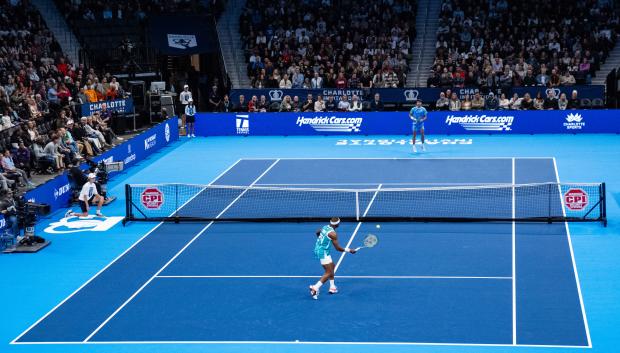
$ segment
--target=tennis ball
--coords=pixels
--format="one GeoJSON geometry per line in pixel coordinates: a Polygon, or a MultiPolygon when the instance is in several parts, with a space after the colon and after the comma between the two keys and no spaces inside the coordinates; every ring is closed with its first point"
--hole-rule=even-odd
{"type": "Polygon", "coordinates": [[[376,226],[377,229],[381,228],[381,227],[378,223],[376,226]]]}

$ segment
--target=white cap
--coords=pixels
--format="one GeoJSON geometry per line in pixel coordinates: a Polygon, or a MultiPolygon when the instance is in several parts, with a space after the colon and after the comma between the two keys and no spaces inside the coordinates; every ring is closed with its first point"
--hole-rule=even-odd
{"type": "Polygon", "coordinates": [[[188,88],[190,87],[186,84],[185,86],[184,84],[184,88],[188,88]]]}
{"type": "Polygon", "coordinates": [[[88,179],[94,179],[96,178],[96,174],[94,173],[89,173],[88,175],[88,179]]]}
{"type": "Polygon", "coordinates": [[[189,97],[188,102],[193,102],[193,100],[194,99],[190,98],[189,97]]]}

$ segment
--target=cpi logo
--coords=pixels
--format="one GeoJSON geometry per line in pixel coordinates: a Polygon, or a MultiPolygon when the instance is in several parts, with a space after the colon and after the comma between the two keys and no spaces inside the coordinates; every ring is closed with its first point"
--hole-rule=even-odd
{"type": "Polygon", "coordinates": [[[268,92],[271,101],[281,101],[284,95],[282,90],[270,90],[269,93],[268,92]]]}
{"type": "Polygon", "coordinates": [[[162,192],[158,188],[154,187],[147,187],[141,194],[141,202],[144,207],[148,209],[152,209],[156,210],[160,209],[164,201],[164,197],[162,192]]]}
{"type": "Polygon", "coordinates": [[[571,210],[576,211],[582,210],[588,205],[589,201],[589,197],[587,193],[583,190],[579,188],[573,188],[569,190],[564,194],[564,202],[567,208],[571,210]]]}

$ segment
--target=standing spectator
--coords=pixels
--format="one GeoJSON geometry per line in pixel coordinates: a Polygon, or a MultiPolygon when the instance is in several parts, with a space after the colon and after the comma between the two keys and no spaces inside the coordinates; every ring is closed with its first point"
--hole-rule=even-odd
{"type": "Polygon", "coordinates": [[[510,109],[510,100],[507,99],[505,93],[502,93],[500,97],[499,104],[499,109],[502,110],[506,110],[510,109]]]}
{"type": "Polygon", "coordinates": [[[448,110],[450,105],[450,101],[446,96],[444,92],[441,92],[439,98],[436,102],[436,109],[441,111],[448,110]]]}
{"type": "Polygon", "coordinates": [[[358,96],[357,95],[353,95],[352,97],[352,101],[349,108],[348,107],[348,111],[355,112],[361,112],[362,110],[362,104],[359,100],[358,96]]]}
{"type": "Polygon", "coordinates": [[[456,94],[457,93],[452,93],[449,104],[449,110],[452,111],[460,111],[461,109],[461,102],[456,94]]]}
{"type": "Polygon", "coordinates": [[[323,98],[320,94],[319,96],[318,94],[316,102],[314,104],[314,111],[317,112],[321,112],[325,111],[326,107],[324,100],[323,102],[323,98]]]}
{"type": "Polygon", "coordinates": [[[220,110],[221,98],[220,99],[219,94],[217,91],[217,85],[214,85],[209,96],[208,103],[209,101],[209,107],[211,111],[216,112],[220,110]]]}
{"type": "Polygon", "coordinates": [[[373,101],[370,104],[370,110],[373,111],[383,111],[384,109],[384,105],[380,98],[380,94],[375,92],[373,101]]]}
{"type": "Polygon", "coordinates": [[[568,109],[574,110],[576,109],[580,109],[581,105],[581,103],[579,99],[578,98],[578,94],[577,90],[573,90],[571,94],[571,97],[568,102],[568,109]]]}
{"type": "Polygon", "coordinates": [[[179,100],[182,106],[181,105],[182,110],[180,111],[184,112],[187,105],[189,101],[189,99],[192,99],[192,94],[190,90],[189,91],[189,87],[186,83],[186,85],[184,85],[183,90],[179,95],[179,100]]]}
{"type": "Polygon", "coordinates": [[[485,102],[485,109],[490,110],[497,110],[499,105],[498,99],[497,98],[493,92],[490,92],[485,102]]]}

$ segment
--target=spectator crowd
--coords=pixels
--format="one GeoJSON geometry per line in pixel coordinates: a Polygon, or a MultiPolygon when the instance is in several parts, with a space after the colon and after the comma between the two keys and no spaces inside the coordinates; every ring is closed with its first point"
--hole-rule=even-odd
{"type": "Polygon", "coordinates": [[[248,0],[240,19],[240,30],[248,64],[247,71],[254,88],[342,88],[401,87],[405,85],[411,53],[410,48],[415,36],[416,0],[385,0],[361,2],[324,0],[287,1],[257,0],[248,0]]]}
{"type": "Polygon", "coordinates": [[[443,0],[436,42],[436,57],[426,86],[433,87],[476,87],[490,88],[520,86],[557,86],[589,83],[595,72],[605,60],[615,43],[620,21],[608,0],[581,0],[573,1],[549,0],[443,0]]]}
{"type": "Polygon", "coordinates": [[[37,11],[28,3],[16,2],[0,2],[0,111],[1,115],[0,138],[0,152],[2,156],[0,167],[0,193],[10,194],[22,187],[32,187],[31,177],[33,173],[46,174],[62,171],[76,165],[83,159],[97,154],[111,147],[118,139],[110,127],[112,112],[103,104],[101,111],[89,116],[81,116],[80,104],[122,97],[124,93],[120,84],[109,74],[99,76],[91,69],[73,65],[63,55],[60,48],[37,11]]]}
{"type": "Polygon", "coordinates": [[[539,91],[535,97],[531,97],[530,93],[525,93],[521,98],[516,92],[509,98],[503,92],[499,96],[490,91],[486,96],[478,92],[472,95],[466,95],[461,99],[456,93],[449,89],[441,93],[434,105],[434,110],[455,111],[482,110],[556,110],[581,109],[581,100],[579,99],[577,90],[573,90],[568,98],[565,93],[560,93],[559,97],[555,97],[555,91],[551,89],[547,91],[545,96],[539,91]]]}

